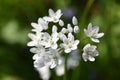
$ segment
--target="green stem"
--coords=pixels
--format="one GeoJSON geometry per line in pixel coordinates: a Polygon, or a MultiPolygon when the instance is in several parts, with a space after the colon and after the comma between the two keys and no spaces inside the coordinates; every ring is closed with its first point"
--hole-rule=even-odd
{"type": "Polygon", "coordinates": [[[65,54],[65,58],[64,69],[64,80],[67,80],[67,58],[68,54],[65,54]]]}
{"type": "Polygon", "coordinates": [[[91,7],[94,1],[95,0],[88,0],[87,4],[86,5],[82,15],[81,22],[80,26],[83,26],[86,20],[86,18],[91,7]]]}

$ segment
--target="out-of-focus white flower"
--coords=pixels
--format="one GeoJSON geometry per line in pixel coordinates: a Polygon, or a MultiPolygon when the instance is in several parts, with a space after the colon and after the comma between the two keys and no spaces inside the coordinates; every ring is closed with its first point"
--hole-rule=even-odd
{"type": "Polygon", "coordinates": [[[30,33],[29,32],[28,37],[33,41],[28,42],[27,45],[30,46],[37,46],[41,44],[41,41],[43,37],[44,33],[41,32],[39,33],[34,34],[30,33]]]}
{"type": "Polygon", "coordinates": [[[78,21],[76,17],[74,16],[72,19],[72,21],[73,25],[77,25],[78,23],[78,21]]]}
{"type": "Polygon", "coordinates": [[[79,33],[79,27],[78,26],[74,26],[74,33],[79,33]]]}
{"type": "Polygon", "coordinates": [[[69,54],[67,61],[67,68],[69,69],[73,69],[79,65],[79,61],[80,57],[78,49],[74,50],[69,54]]]}
{"type": "Polygon", "coordinates": [[[86,47],[83,48],[84,53],[83,51],[82,57],[85,62],[88,60],[91,61],[95,61],[95,58],[93,58],[99,55],[99,53],[96,49],[97,47],[93,45],[88,44],[84,46],[86,47]]]}
{"type": "Polygon", "coordinates": [[[99,43],[99,42],[98,38],[102,38],[100,37],[104,36],[104,33],[98,33],[99,31],[99,27],[97,26],[92,27],[92,24],[90,23],[89,22],[88,29],[84,29],[85,34],[89,37],[90,37],[90,39],[94,42],[99,43]]]}
{"type": "Polygon", "coordinates": [[[64,64],[60,64],[62,65],[58,65],[55,69],[57,75],[60,76],[64,75],[64,64]]]}
{"type": "Polygon", "coordinates": [[[41,68],[36,68],[39,73],[41,79],[44,80],[49,80],[50,76],[50,73],[49,66],[45,66],[41,68]]]}
{"type": "Polygon", "coordinates": [[[55,12],[51,9],[49,9],[49,16],[47,16],[43,17],[44,20],[50,22],[54,22],[55,23],[59,22],[59,20],[62,15],[61,10],[60,9],[55,12]]]}
{"type": "Polygon", "coordinates": [[[72,33],[69,33],[68,35],[68,39],[67,37],[63,37],[63,42],[60,46],[63,48],[64,48],[65,53],[68,53],[72,51],[72,50],[76,50],[77,48],[78,43],[79,45],[79,40],[74,40],[74,35],[73,37],[72,33]]]}
{"type": "Polygon", "coordinates": [[[31,24],[34,29],[31,30],[33,31],[38,32],[42,32],[40,31],[48,29],[48,21],[47,23],[44,19],[40,18],[38,20],[38,24],[36,23],[31,23],[31,24]]]}
{"type": "Polygon", "coordinates": [[[64,24],[63,20],[59,20],[59,24],[60,26],[64,26],[64,24]]]}
{"type": "Polygon", "coordinates": [[[46,53],[48,54],[50,59],[49,58],[50,63],[50,67],[51,69],[57,66],[58,65],[62,64],[62,59],[57,49],[48,49],[50,50],[46,53]]]}
{"type": "Polygon", "coordinates": [[[48,49],[45,53],[41,54],[35,54],[33,59],[35,60],[34,63],[34,67],[37,68],[41,68],[45,66],[50,66],[51,69],[57,66],[58,64],[59,66],[62,62],[62,60],[60,54],[59,54],[57,49],[50,49],[52,48],[48,49]]]}

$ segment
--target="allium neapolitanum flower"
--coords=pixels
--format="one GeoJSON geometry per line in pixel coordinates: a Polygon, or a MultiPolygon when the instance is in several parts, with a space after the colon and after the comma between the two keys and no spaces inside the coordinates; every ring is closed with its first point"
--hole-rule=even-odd
{"type": "MultiPolygon", "coordinates": [[[[67,54],[65,53],[69,54],[67,61],[67,65],[68,69],[71,68],[75,68],[79,63],[79,53],[75,54],[76,52],[73,51],[79,50],[78,48],[78,44],[81,42],[77,39],[74,39],[77,37],[73,36],[80,31],[78,24],[78,21],[76,17],[74,15],[73,17],[71,22],[72,22],[71,24],[69,23],[66,24],[61,18],[61,17],[63,14],[60,9],[55,12],[51,9],[49,9],[49,16],[45,16],[41,18],[38,19],[38,23],[31,23],[32,27],[33,27],[32,32],[34,33],[29,33],[28,36],[31,40],[27,45],[31,47],[30,52],[34,53],[33,59],[34,61],[34,67],[37,69],[40,74],[42,79],[44,80],[49,79],[50,75],[49,68],[53,69],[54,67],[56,70],[56,72],[58,76],[63,75],[64,73],[64,64],[66,59],[64,59],[64,55],[61,53],[67,54]],[[49,23],[53,23],[53,25],[49,24],[49,23]],[[49,28],[49,27],[53,26],[51,27],[53,28],[49,28]],[[47,30],[49,29],[49,31],[47,30]],[[72,61],[72,65],[71,63],[72,61]]],[[[83,48],[83,52],[82,57],[84,61],[90,60],[88,61],[93,61],[96,59],[93,57],[98,56],[98,52],[96,49],[97,47],[93,45],[88,44],[83,48]]],[[[94,42],[99,42],[98,38],[100,38],[105,34],[103,33],[98,33],[99,29],[99,27],[98,26],[92,27],[92,26],[91,22],[88,26],[88,29],[84,29],[85,34],[94,42]]]]}
{"type": "Polygon", "coordinates": [[[49,9],[49,16],[44,16],[46,17],[40,18],[38,19],[38,23],[31,23],[31,24],[33,28],[32,31],[35,33],[29,33],[28,36],[32,41],[28,42],[28,44],[26,45],[33,47],[29,50],[33,53],[35,53],[33,57],[34,63],[34,67],[37,68],[41,68],[46,66],[50,66],[48,67],[53,68],[59,65],[63,62],[61,58],[62,57],[61,54],[62,51],[65,51],[65,53],[69,53],[73,50],[76,50],[77,48],[78,43],[79,45],[79,40],[74,40],[74,36],[73,33],[76,33],[80,30],[78,29],[80,28],[76,27],[78,23],[78,22],[76,17],[73,17],[72,22],[74,24],[70,24],[70,23],[66,25],[64,25],[64,21],[60,19],[62,15],[61,11],[60,9],[55,12],[51,9],[49,9]],[[53,25],[52,28],[51,33],[49,33],[45,30],[49,29],[49,23],[56,23],[59,25],[53,25]],[[61,30],[57,30],[57,27],[61,27],[61,30]],[[58,43],[59,39],[60,40],[62,40],[60,42],[62,43],[58,43]],[[61,35],[60,34],[64,35],[62,36],[63,37],[62,39],[61,39],[61,35]],[[66,36],[68,35],[68,37],[64,37],[63,36],[66,36]]]}
{"type": "Polygon", "coordinates": [[[73,50],[76,50],[77,48],[78,43],[79,45],[79,40],[74,40],[74,36],[70,33],[68,35],[68,39],[65,35],[63,38],[63,43],[61,45],[62,48],[64,48],[65,53],[69,53],[73,50]]]}
{"type": "Polygon", "coordinates": [[[83,48],[83,52],[82,56],[84,60],[85,61],[89,60],[90,61],[95,61],[95,58],[93,58],[99,55],[99,54],[97,50],[96,49],[97,47],[93,45],[88,44],[84,46],[86,47],[83,48]]]}
{"type": "Polygon", "coordinates": [[[55,12],[51,9],[49,9],[49,16],[47,16],[43,17],[43,19],[49,22],[54,22],[55,23],[59,22],[60,17],[62,16],[61,10],[60,9],[55,12]]]}
{"type": "Polygon", "coordinates": [[[102,38],[100,37],[104,36],[104,33],[98,33],[99,31],[99,26],[94,26],[93,28],[91,23],[89,23],[88,28],[89,29],[84,29],[85,34],[89,37],[90,37],[90,39],[94,42],[99,43],[99,42],[98,38],[102,38]]]}

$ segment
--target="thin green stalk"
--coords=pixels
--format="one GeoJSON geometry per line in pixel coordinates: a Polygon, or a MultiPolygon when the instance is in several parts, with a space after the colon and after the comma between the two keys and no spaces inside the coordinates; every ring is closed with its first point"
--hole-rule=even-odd
{"type": "Polygon", "coordinates": [[[67,80],[67,58],[68,54],[65,54],[65,58],[64,69],[64,80],[67,80]]]}
{"type": "Polygon", "coordinates": [[[88,14],[89,10],[91,7],[94,1],[95,0],[88,0],[87,4],[86,5],[82,15],[81,22],[80,26],[83,26],[86,20],[86,18],[88,14]]]}

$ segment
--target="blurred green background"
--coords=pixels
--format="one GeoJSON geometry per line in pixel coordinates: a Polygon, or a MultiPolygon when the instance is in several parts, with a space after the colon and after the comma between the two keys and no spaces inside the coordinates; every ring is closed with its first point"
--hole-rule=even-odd
{"type": "MultiPolygon", "coordinates": [[[[79,24],[81,32],[82,33],[83,33],[82,29],[87,27],[88,23],[91,22],[95,25],[99,25],[100,27],[100,31],[105,33],[105,35],[101,40],[100,44],[98,44],[98,49],[100,53],[101,54],[97,57],[95,62],[87,62],[85,63],[81,58],[80,65],[74,70],[70,70],[68,74],[69,80],[120,80],[120,0],[0,0],[0,80],[40,80],[38,73],[35,70],[33,66],[33,62],[32,58],[33,54],[29,52],[29,47],[25,46],[29,40],[27,36],[27,34],[31,31],[32,27],[30,26],[31,22],[37,22],[38,18],[43,16],[48,15],[48,9],[51,8],[54,10],[60,9],[63,11],[64,15],[63,14],[64,20],[68,21],[71,20],[72,16],[75,15],[79,20],[79,24]]],[[[57,77],[53,71],[51,78],[51,80],[62,80],[62,77],[57,77]]],[[[80,37],[84,34],[79,34],[80,37]]]]}

